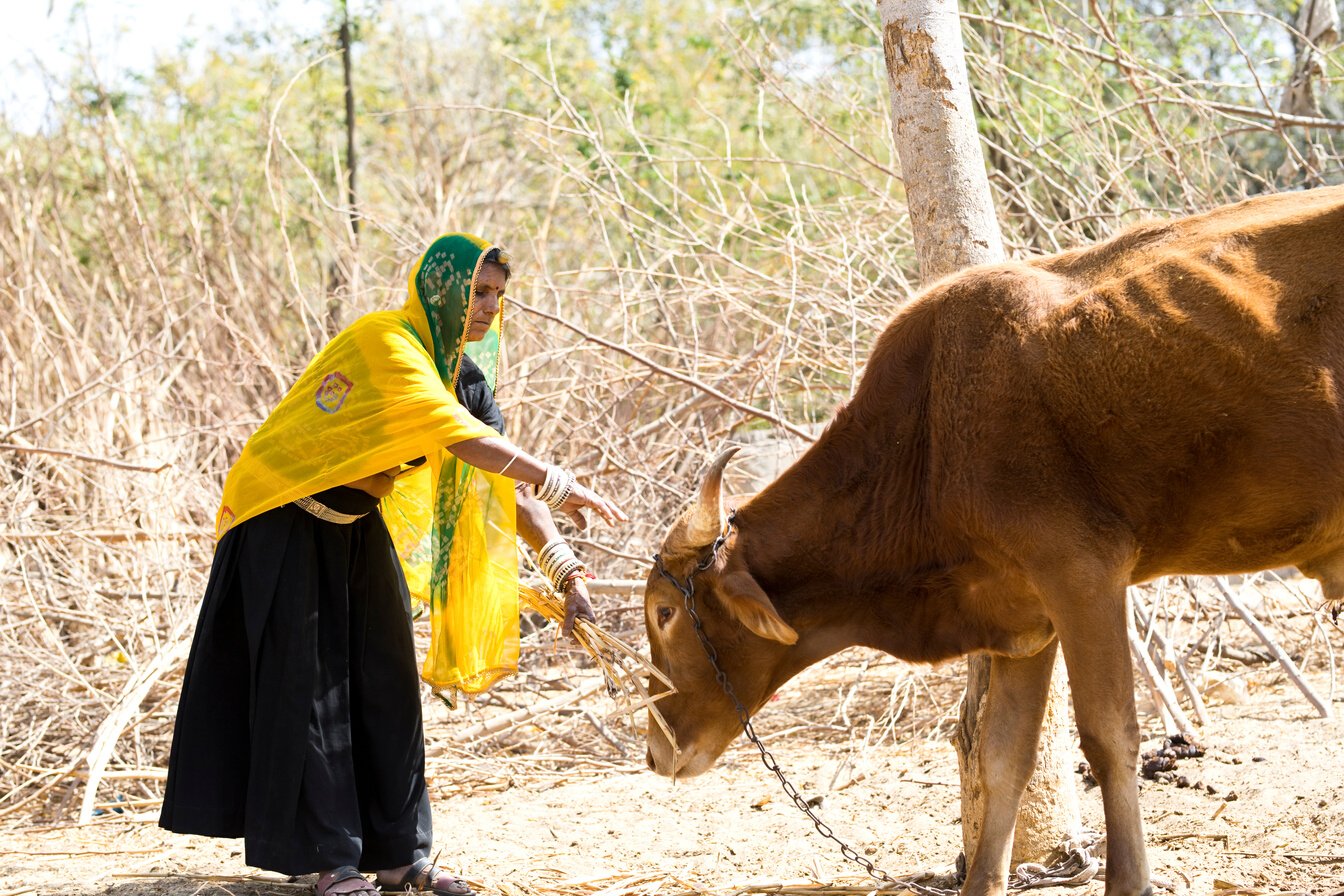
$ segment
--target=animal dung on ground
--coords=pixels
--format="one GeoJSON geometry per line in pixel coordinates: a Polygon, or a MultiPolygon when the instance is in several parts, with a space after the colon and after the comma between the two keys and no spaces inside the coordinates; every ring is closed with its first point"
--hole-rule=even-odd
{"type": "Polygon", "coordinates": [[[1159,748],[1144,752],[1141,757],[1141,774],[1145,779],[1159,781],[1163,783],[1174,783],[1178,786],[1188,787],[1191,783],[1183,776],[1174,774],[1179,759],[1203,757],[1206,749],[1181,734],[1167,736],[1159,748]]]}

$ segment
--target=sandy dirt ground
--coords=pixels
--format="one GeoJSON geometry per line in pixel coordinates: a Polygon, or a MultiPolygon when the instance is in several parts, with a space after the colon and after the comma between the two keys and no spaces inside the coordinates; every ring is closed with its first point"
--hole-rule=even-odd
{"type": "MultiPolygon", "coordinates": [[[[608,756],[576,755],[571,763],[535,754],[497,757],[486,763],[452,760],[452,732],[464,719],[435,704],[427,705],[436,836],[442,863],[470,877],[485,894],[730,894],[756,886],[791,883],[863,884],[864,878],[787,800],[750,745],[740,740],[711,774],[675,785],[644,770],[642,755],[633,741],[612,740],[608,756]]],[[[1321,720],[1287,679],[1272,666],[1242,672],[1235,702],[1211,706],[1211,722],[1200,731],[1207,755],[1181,760],[1176,770],[1191,786],[1142,780],[1141,795],[1153,873],[1177,894],[1335,894],[1344,892],[1344,750],[1339,722],[1321,720]]],[[[861,852],[893,874],[948,870],[960,849],[957,770],[945,723],[955,714],[957,667],[927,673],[916,688],[943,716],[921,736],[874,738],[873,718],[891,719],[892,679],[909,673],[892,661],[850,653],[815,668],[788,685],[757,721],[790,778],[808,798],[820,797],[821,816],[861,852]],[[831,699],[837,675],[848,688],[843,700],[831,699]]],[[[152,823],[153,810],[103,817],[88,826],[11,827],[0,832],[0,896],[39,894],[163,896],[295,894],[310,888],[312,878],[283,879],[245,866],[241,843],[167,834],[152,823]]],[[[1099,790],[1080,788],[1085,825],[1101,829],[1099,790]]],[[[1163,733],[1156,718],[1144,716],[1145,750],[1157,746],[1163,733]]],[[[1043,893],[1101,894],[1099,879],[1082,887],[1044,889],[1043,893]]],[[[1328,694],[1329,681],[1315,679],[1315,687],[1328,694]]]]}

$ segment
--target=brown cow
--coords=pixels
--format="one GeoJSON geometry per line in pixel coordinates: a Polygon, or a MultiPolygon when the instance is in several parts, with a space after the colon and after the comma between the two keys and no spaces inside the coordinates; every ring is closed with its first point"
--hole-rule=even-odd
{"type": "MultiPolygon", "coordinates": [[[[855,394],[809,451],[728,521],[719,490],[727,455],[714,462],[694,503],[671,529],[660,554],[668,572],[683,584],[692,573],[699,614],[739,699],[752,712],[798,671],[848,646],[863,645],[912,661],[935,662],[974,651],[990,652],[997,712],[984,721],[986,796],[981,841],[969,864],[964,894],[1003,894],[1015,814],[1032,766],[1057,643],[1067,663],[1082,748],[1102,788],[1108,843],[1107,896],[1149,891],[1135,771],[1139,739],[1126,628],[1126,585],[1171,573],[1222,574],[1293,565],[1319,580],[1329,600],[1344,598],[1344,418],[1339,391],[1344,371],[1344,186],[1258,198],[1181,220],[1137,226],[1100,245],[1025,262],[976,267],[936,283],[899,313],[879,339],[855,394]]],[[[661,774],[682,778],[706,771],[740,730],[737,714],[715,679],[677,588],[654,568],[644,602],[652,656],[677,689],[659,703],[677,744],[650,725],[649,764],[661,774]]]]}

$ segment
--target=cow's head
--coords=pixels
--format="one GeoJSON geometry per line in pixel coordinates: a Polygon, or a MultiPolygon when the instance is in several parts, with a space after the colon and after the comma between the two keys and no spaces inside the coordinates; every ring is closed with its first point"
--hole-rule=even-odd
{"type": "MultiPolygon", "coordinates": [[[[721,495],[723,470],[735,449],[722,452],[706,474],[696,499],[671,528],[659,554],[663,568],[683,584],[694,573],[694,602],[704,630],[737,697],[749,712],[755,712],[779,685],[778,671],[783,656],[799,636],[783,619],[747,567],[738,543],[739,533],[734,528],[705,570],[695,568],[710,557],[713,545],[728,526],[721,495]]],[[[675,746],[654,720],[650,720],[648,762],[653,770],[672,777],[689,777],[706,771],[741,730],[738,713],[719,683],[687,609],[683,593],[661,573],[656,562],[650,573],[645,594],[646,623],[653,663],[670,679],[676,692],[655,703],[675,737],[675,746]]],[[[668,690],[662,683],[652,678],[649,689],[653,695],[668,690]]]]}

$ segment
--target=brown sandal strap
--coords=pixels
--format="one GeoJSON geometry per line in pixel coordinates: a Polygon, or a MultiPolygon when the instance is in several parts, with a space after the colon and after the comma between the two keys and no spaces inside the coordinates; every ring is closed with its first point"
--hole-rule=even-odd
{"type": "Polygon", "coordinates": [[[354,866],[340,866],[332,871],[324,884],[320,874],[318,882],[314,886],[315,896],[326,896],[330,893],[333,886],[344,881],[359,879],[364,885],[353,890],[337,891],[336,896],[348,896],[348,894],[365,893],[371,892],[376,894],[377,890],[354,866]]]}
{"type": "Polygon", "coordinates": [[[438,893],[446,892],[449,887],[456,889],[460,888],[463,892],[460,896],[474,896],[474,891],[466,880],[449,872],[428,859],[424,859],[425,865],[415,875],[415,882],[418,889],[438,893]],[[441,877],[447,877],[449,881],[447,888],[435,886],[441,877]]]}
{"type": "Polygon", "coordinates": [[[467,880],[451,873],[426,857],[414,861],[394,884],[380,883],[379,887],[383,893],[428,892],[450,896],[475,896],[475,892],[467,880]],[[446,878],[448,882],[447,886],[435,887],[441,878],[446,878]]]}

